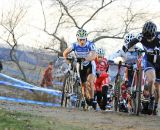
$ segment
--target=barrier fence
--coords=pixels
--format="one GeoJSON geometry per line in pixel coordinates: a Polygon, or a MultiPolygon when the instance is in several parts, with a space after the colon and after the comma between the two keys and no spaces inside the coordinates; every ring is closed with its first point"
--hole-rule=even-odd
{"type": "Polygon", "coordinates": [[[47,106],[60,106],[61,92],[61,91],[45,88],[39,87],[25,82],[11,77],[4,74],[0,73],[0,86],[5,92],[5,94],[0,90],[1,91],[0,100],[3,100],[17,102],[33,104],[35,104],[47,106]],[[27,99],[24,98],[27,97],[31,97],[31,99],[36,96],[39,96],[33,100],[27,99]],[[45,97],[45,101],[43,101],[44,97],[45,97]],[[42,101],[37,100],[39,99],[43,100],[42,101]],[[9,95],[15,95],[13,96],[9,97],[11,96],[9,95]],[[16,94],[12,94],[15,92],[16,94]],[[22,97],[20,98],[16,98],[18,97],[22,97]],[[50,100],[48,103],[48,99],[50,100]],[[18,96],[16,97],[15,97],[16,95],[18,96]],[[7,90],[4,90],[5,89],[7,90]]]}

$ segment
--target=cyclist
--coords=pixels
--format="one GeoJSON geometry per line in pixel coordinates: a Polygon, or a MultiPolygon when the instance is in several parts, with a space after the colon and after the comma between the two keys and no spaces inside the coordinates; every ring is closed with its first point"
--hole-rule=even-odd
{"type": "Polygon", "coordinates": [[[97,78],[95,82],[95,97],[97,97],[97,100],[98,104],[102,110],[105,110],[106,109],[107,101],[107,93],[109,82],[110,82],[109,75],[107,72],[108,72],[109,64],[108,66],[107,60],[104,56],[105,54],[104,50],[101,48],[100,47],[97,51],[97,55],[98,54],[95,60],[96,64],[96,72],[97,78]]]}
{"type": "Polygon", "coordinates": [[[86,103],[87,101],[88,106],[92,106],[93,105],[94,93],[94,84],[95,76],[92,67],[93,62],[96,57],[96,48],[94,43],[90,41],[87,40],[87,34],[86,30],[82,29],[79,29],[77,32],[76,36],[77,38],[77,42],[73,43],[72,46],[67,48],[63,53],[64,58],[66,59],[69,53],[74,52],[77,59],[77,62],[81,62],[82,66],[83,64],[83,69],[80,70],[81,85],[82,89],[82,96],[85,97],[86,103]],[[87,91],[89,91],[89,95],[88,93],[87,91]]]}
{"type": "MultiPolygon", "coordinates": [[[[156,55],[150,55],[146,53],[144,57],[145,60],[144,61],[145,73],[147,80],[150,92],[150,99],[149,110],[153,110],[153,114],[157,115],[157,109],[159,97],[160,78],[160,56],[156,55]],[[155,100],[155,105],[154,102],[154,98],[155,100]],[[156,89],[155,90],[155,91],[152,90],[156,89]]],[[[160,32],[157,32],[157,28],[156,24],[151,21],[147,21],[143,26],[142,31],[142,33],[138,34],[138,36],[130,41],[128,45],[127,46],[123,46],[122,48],[126,53],[127,51],[127,50],[139,42],[141,42],[145,50],[146,49],[148,51],[155,51],[159,52],[160,46],[160,32]]]]}

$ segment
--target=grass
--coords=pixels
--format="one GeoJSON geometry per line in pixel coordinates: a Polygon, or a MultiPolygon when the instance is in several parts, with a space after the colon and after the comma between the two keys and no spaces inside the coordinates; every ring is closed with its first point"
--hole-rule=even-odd
{"type": "Polygon", "coordinates": [[[0,130],[84,130],[84,127],[83,129],[79,127],[74,126],[71,124],[64,124],[55,119],[49,118],[51,117],[46,117],[31,115],[32,114],[21,113],[13,111],[14,112],[9,112],[3,109],[0,109],[0,130]]]}

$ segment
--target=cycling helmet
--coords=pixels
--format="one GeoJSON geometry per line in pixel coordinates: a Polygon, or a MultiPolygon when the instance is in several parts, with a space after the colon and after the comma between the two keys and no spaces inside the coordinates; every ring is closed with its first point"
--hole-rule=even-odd
{"type": "Polygon", "coordinates": [[[155,37],[157,29],[157,27],[153,22],[149,21],[145,23],[143,27],[142,32],[143,36],[148,39],[153,39],[151,38],[155,37]]]}
{"type": "Polygon", "coordinates": [[[105,54],[104,50],[101,48],[100,47],[97,51],[98,56],[99,56],[103,57],[105,54]]]}
{"type": "Polygon", "coordinates": [[[125,35],[124,40],[125,44],[127,44],[134,38],[135,38],[134,34],[130,33],[129,33],[125,35]]]}
{"type": "Polygon", "coordinates": [[[87,37],[87,31],[83,29],[79,29],[77,32],[76,37],[79,39],[86,39],[87,37]]]}

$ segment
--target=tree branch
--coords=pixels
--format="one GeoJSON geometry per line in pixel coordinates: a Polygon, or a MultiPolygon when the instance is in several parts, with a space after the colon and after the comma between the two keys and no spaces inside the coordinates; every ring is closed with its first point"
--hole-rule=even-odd
{"type": "Polygon", "coordinates": [[[65,6],[65,4],[60,0],[56,0],[60,3],[59,4],[63,6],[63,8],[67,14],[71,19],[77,28],[81,28],[78,26],[78,24],[71,14],[69,12],[67,6],[65,6]]]}

